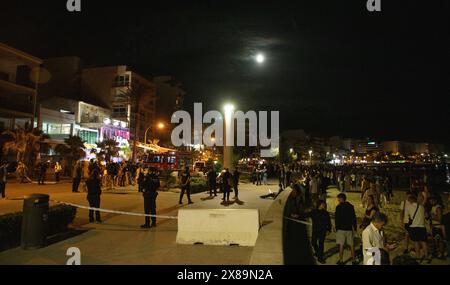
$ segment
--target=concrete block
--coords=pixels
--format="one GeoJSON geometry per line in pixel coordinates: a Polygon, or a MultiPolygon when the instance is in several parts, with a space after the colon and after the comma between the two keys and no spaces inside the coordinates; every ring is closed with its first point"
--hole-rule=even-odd
{"type": "Polygon", "coordinates": [[[176,240],[177,244],[190,244],[201,243],[205,245],[227,245],[254,246],[257,240],[260,222],[259,221],[259,209],[180,209],[178,212],[178,230],[176,240]]]}

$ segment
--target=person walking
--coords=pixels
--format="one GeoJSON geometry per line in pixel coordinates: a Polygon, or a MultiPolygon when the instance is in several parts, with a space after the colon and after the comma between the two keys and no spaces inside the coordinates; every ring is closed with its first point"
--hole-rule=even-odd
{"type": "Polygon", "coordinates": [[[54,169],[55,177],[55,181],[58,182],[60,181],[60,174],[62,170],[62,168],[61,164],[57,161],[55,164],[54,169]]]}
{"type": "Polygon", "coordinates": [[[0,187],[1,197],[4,198],[6,197],[6,188],[7,176],[8,170],[7,172],[8,166],[8,162],[3,162],[0,167],[0,187]]]}
{"type": "Polygon", "coordinates": [[[234,194],[234,199],[237,199],[238,201],[238,193],[239,195],[238,187],[239,183],[240,173],[237,168],[236,168],[233,173],[232,177],[233,183],[233,187],[235,195],[234,194]]]}
{"type": "Polygon", "coordinates": [[[317,208],[313,209],[308,215],[312,221],[312,234],[311,239],[315,254],[321,264],[325,264],[324,251],[324,244],[327,233],[331,232],[332,227],[331,225],[331,221],[329,213],[327,210],[327,206],[325,200],[319,200],[317,203],[317,208]]]}
{"type": "Polygon", "coordinates": [[[188,204],[193,204],[190,197],[190,187],[191,177],[189,169],[189,166],[186,166],[184,171],[182,172],[180,177],[181,191],[179,199],[179,204],[182,204],[183,197],[185,193],[186,193],[188,201],[188,204]]]}
{"type": "Polygon", "coordinates": [[[145,218],[145,224],[141,225],[141,228],[147,228],[156,227],[156,199],[158,195],[157,191],[160,186],[160,181],[155,168],[151,168],[149,172],[145,175],[144,180],[143,194],[144,202],[144,211],[146,215],[153,215],[151,217],[147,216],[145,218]],[[151,219],[151,224],[149,223],[151,219]]]}
{"type": "Polygon", "coordinates": [[[79,160],[78,162],[76,162],[73,172],[72,188],[72,192],[77,193],[75,192],[79,192],[78,189],[81,182],[82,170],[81,164],[79,160]]]}
{"type": "Polygon", "coordinates": [[[209,189],[209,195],[212,196],[214,192],[214,196],[217,196],[217,187],[216,183],[217,175],[215,170],[214,167],[211,167],[207,174],[207,177],[209,189]]]}
{"type": "MultiPolygon", "coordinates": [[[[99,175],[98,169],[94,169],[96,170],[93,170],[88,178],[85,183],[86,183],[87,191],[87,199],[89,203],[89,206],[95,208],[100,208],[100,196],[102,191],[101,190],[101,181],[99,175]]],[[[102,222],[99,210],[95,210],[95,220],[98,224],[102,222]]],[[[89,209],[89,222],[92,223],[94,222],[94,210],[89,209]]]]}
{"type": "Polygon", "coordinates": [[[337,263],[339,265],[344,265],[343,260],[344,246],[347,244],[350,248],[353,266],[358,264],[355,256],[354,243],[354,235],[357,229],[357,221],[354,206],[346,200],[347,198],[344,193],[341,193],[337,196],[338,200],[338,204],[336,208],[335,215],[336,242],[339,246],[339,259],[337,263]]]}

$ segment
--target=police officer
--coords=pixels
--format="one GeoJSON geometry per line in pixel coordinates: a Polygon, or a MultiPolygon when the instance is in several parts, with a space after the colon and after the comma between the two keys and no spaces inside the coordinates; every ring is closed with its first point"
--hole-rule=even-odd
{"type": "Polygon", "coordinates": [[[215,170],[213,169],[215,168],[210,168],[210,169],[207,174],[207,178],[209,187],[209,195],[212,196],[214,191],[214,196],[217,196],[217,190],[216,181],[217,175],[215,170]]]}
{"type": "MultiPolygon", "coordinates": [[[[88,191],[87,198],[90,207],[96,208],[100,208],[100,197],[102,192],[101,189],[101,182],[98,169],[94,169],[90,174],[89,178],[86,181],[86,186],[88,191]]],[[[100,215],[100,211],[96,210],[95,211],[95,221],[98,223],[102,223],[101,217],[100,215]]],[[[89,210],[89,222],[92,223],[94,222],[94,210],[89,210]]]]}
{"type": "Polygon", "coordinates": [[[186,166],[185,169],[186,170],[182,172],[180,177],[181,191],[179,199],[179,204],[182,204],[182,200],[185,192],[186,192],[188,200],[188,204],[193,204],[190,197],[190,186],[191,178],[190,173],[189,166],[186,166]]]}
{"type": "MultiPolygon", "coordinates": [[[[156,172],[156,168],[151,168],[149,172],[146,171],[146,174],[144,175],[143,190],[142,188],[143,193],[144,203],[144,210],[145,214],[156,215],[156,200],[158,193],[157,191],[160,186],[160,181],[156,172]]],[[[145,219],[145,224],[140,226],[143,228],[147,228],[156,227],[156,217],[152,215],[151,219],[152,223],[150,225],[150,217],[146,216],[145,219]]]]}

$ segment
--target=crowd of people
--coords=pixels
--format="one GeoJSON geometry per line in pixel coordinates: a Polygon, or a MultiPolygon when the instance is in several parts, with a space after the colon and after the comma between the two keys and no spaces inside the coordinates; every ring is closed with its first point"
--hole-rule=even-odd
{"type": "MultiPolygon", "coordinates": [[[[383,230],[388,221],[388,216],[381,210],[390,202],[393,195],[393,189],[389,175],[380,175],[376,173],[358,173],[358,170],[350,168],[318,167],[304,167],[300,169],[290,169],[291,173],[288,180],[285,165],[280,165],[277,171],[281,187],[286,184],[291,186],[292,192],[288,199],[294,199],[298,208],[287,213],[288,217],[303,220],[311,219],[312,225],[311,243],[318,261],[325,264],[324,247],[325,236],[333,230],[336,232],[336,243],[339,248],[339,258],[336,264],[344,264],[343,257],[346,245],[350,248],[351,260],[353,264],[360,264],[363,260],[364,264],[373,263],[390,264],[389,252],[397,248],[399,243],[388,243],[388,239],[383,230]],[[334,214],[334,229],[332,226],[326,203],[328,185],[336,185],[340,192],[337,197],[338,202],[334,214]],[[354,206],[348,201],[346,193],[350,191],[360,192],[361,204],[364,210],[363,216],[357,217],[354,206]],[[358,235],[361,241],[361,246],[356,250],[354,240],[358,235]]],[[[444,215],[444,204],[439,193],[433,193],[425,175],[411,179],[410,191],[406,195],[407,199],[400,204],[402,226],[405,230],[406,242],[406,250],[393,263],[407,261],[413,263],[431,262],[432,258],[445,259],[445,255],[450,259],[450,245],[448,241],[450,237],[449,213],[444,215]],[[413,249],[409,248],[410,240],[414,244],[413,249]],[[432,254],[428,250],[430,243],[432,254]]]]}

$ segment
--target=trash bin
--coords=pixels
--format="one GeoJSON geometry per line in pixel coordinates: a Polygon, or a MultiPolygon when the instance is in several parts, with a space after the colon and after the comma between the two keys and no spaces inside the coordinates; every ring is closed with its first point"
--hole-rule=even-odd
{"type": "Polygon", "coordinates": [[[45,246],[47,234],[48,224],[49,200],[49,195],[43,194],[32,194],[24,198],[23,211],[22,225],[21,240],[21,247],[24,249],[33,249],[40,248],[45,246]]]}

